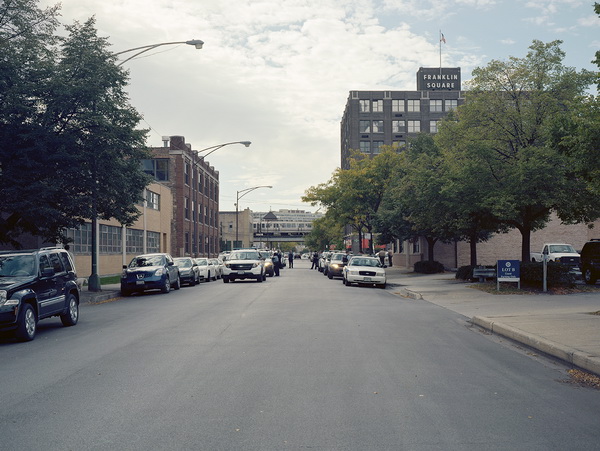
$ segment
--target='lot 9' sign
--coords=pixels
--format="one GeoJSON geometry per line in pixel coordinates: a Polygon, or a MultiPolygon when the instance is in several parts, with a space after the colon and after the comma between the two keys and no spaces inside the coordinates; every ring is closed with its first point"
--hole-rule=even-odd
{"type": "Polygon", "coordinates": [[[499,290],[499,282],[518,282],[520,287],[520,260],[497,260],[497,287],[499,290]]]}

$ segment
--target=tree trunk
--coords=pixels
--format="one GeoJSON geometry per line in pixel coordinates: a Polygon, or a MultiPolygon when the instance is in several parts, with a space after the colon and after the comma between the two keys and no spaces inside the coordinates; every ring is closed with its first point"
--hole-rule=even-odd
{"type": "Polygon", "coordinates": [[[428,244],[428,261],[434,261],[434,246],[437,241],[437,239],[432,237],[426,237],[426,240],[428,244]]]}
{"type": "Polygon", "coordinates": [[[521,262],[530,262],[530,252],[531,232],[531,228],[526,226],[520,229],[522,236],[522,249],[521,262]]]}
{"type": "Polygon", "coordinates": [[[476,266],[477,264],[477,234],[475,233],[473,234],[472,234],[469,241],[470,247],[470,265],[472,266],[476,266]]]}

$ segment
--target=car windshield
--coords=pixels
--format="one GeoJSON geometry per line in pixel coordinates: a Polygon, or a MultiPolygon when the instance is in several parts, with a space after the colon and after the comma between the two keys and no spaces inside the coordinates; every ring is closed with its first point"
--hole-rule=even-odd
{"type": "Polygon", "coordinates": [[[255,251],[239,251],[231,254],[231,255],[228,260],[257,260],[261,257],[259,257],[259,253],[255,251]]]}
{"type": "Polygon", "coordinates": [[[331,258],[332,261],[341,261],[343,258],[343,254],[334,254],[331,258]]]}
{"type": "Polygon", "coordinates": [[[187,258],[179,258],[174,259],[174,261],[177,266],[183,268],[188,268],[192,267],[192,263],[191,259],[187,258]]]}
{"type": "Polygon", "coordinates": [[[154,256],[143,256],[137,257],[133,259],[129,266],[131,268],[141,267],[162,266],[164,265],[164,257],[159,255],[154,256]]]}
{"type": "Polygon", "coordinates": [[[551,245],[552,246],[549,246],[551,254],[552,253],[576,253],[575,249],[570,245],[551,245]]]}
{"type": "Polygon", "coordinates": [[[353,266],[360,266],[377,267],[381,266],[380,262],[376,259],[370,258],[359,258],[353,257],[348,265],[353,266]]]}
{"type": "Polygon", "coordinates": [[[31,276],[35,274],[35,261],[33,255],[5,255],[0,257],[0,276],[4,277],[19,276],[31,276]]]}
{"type": "Polygon", "coordinates": [[[196,259],[196,264],[199,266],[207,266],[208,264],[208,263],[207,259],[196,259]]]}

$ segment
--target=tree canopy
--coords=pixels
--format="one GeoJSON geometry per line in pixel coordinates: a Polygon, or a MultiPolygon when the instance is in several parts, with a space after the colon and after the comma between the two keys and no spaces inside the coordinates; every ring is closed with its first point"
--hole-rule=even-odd
{"type": "Polygon", "coordinates": [[[54,241],[64,240],[65,228],[73,227],[96,217],[114,218],[128,225],[140,214],[135,205],[149,180],[141,170],[140,159],[149,157],[144,147],[146,131],[137,129],[142,116],[130,105],[125,89],[128,81],[127,72],[117,65],[106,38],[98,37],[94,19],[66,26],[67,36],[56,35],[58,6],[39,11],[36,0],[0,0],[0,59],[0,197],[4,200],[0,206],[0,242],[18,244],[19,235],[26,232],[54,241]]]}

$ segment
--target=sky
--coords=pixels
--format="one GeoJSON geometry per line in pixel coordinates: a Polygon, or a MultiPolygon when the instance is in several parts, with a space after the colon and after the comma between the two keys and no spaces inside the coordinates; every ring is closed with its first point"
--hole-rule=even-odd
{"type": "MultiPolygon", "coordinates": [[[[580,69],[598,70],[591,62],[600,46],[600,21],[593,10],[594,0],[182,0],[63,0],[60,20],[62,24],[82,23],[94,15],[99,36],[107,37],[114,53],[146,45],[200,39],[205,43],[201,51],[185,44],[162,46],[122,65],[130,70],[129,101],[144,117],[141,127],[150,129],[147,144],[154,147],[162,146],[162,136],[180,135],[196,150],[234,141],[252,141],[251,146],[227,145],[206,158],[220,173],[220,211],[234,211],[237,192],[256,186],[273,185],[248,192],[240,201],[240,210],[266,211],[284,209],[317,210],[300,200],[307,188],[328,181],[340,163],[340,123],[350,90],[416,90],[416,73],[419,67],[439,67],[441,58],[443,67],[460,67],[463,83],[470,78],[474,68],[486,66],[490,61],[525,56],[533,40],[563,40],[562,49],[567,53],[563,64],[580,69]],[[446,43],[439,41],[442,32],[446,43]]],[[[55,5],[56,1],[40,0],[40,7],[55,5]]]]}

